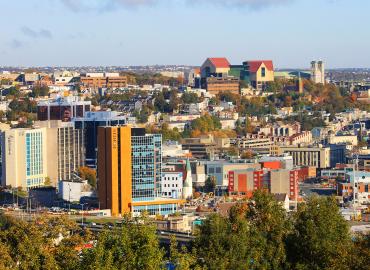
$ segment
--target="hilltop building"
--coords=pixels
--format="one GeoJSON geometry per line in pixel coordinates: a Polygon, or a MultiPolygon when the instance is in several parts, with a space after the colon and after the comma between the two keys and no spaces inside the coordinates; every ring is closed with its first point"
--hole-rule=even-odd
{"type": "Polygon", "coordinates": [[[243,70],[245,79],[249,80],[250,84],[251,87],[258,90],[265,90],[268,82],[274,81],[274,69],[273,62],[270,60],[254,60],[252,61],[247,61],[243,62],[243,70]]]}
{"type": "Polygon", "coordinates": [[[228,91],[239,95],[239,77],[229,76],[230,64],[226,58],[207,58],[205,62],[202,65],[200,69],[201,81],[202,88],[206,88],[209,93],[214,94],[218,94],[222,92],[228,91]]]}
{"type": "Polygon", "coordinates": [[[326,84],[325,83],[325,70],[323,61],[312,61],[311,64],[311,80],[316,83],[326,84]]]}

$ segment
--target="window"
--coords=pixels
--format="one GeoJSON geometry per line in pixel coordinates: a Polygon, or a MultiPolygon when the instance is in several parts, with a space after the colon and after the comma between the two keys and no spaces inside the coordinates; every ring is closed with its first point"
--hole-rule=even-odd
{"type": "Polygon", "coordinates": [[[261,69],[261,76],[264,77],[266,76],[265,68],[263,66],[261,69]]]}
{"type": "Polygon", "coordinates": [[[369,185],[365,185],[365,192],[369,192],[369,185]]]}

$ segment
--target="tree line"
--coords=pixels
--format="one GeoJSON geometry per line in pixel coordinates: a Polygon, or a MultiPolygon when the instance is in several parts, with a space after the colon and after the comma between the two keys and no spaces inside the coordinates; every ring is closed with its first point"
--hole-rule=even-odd
{"type": "Polygon", "coordinates": [[[191,248],[179,247],[174,236],[167,251],[159,245],[154,224],[145,215],[139,218],[123,217],[121,226],[103,230],[99,235],[93,235],[87,230],[83,230],[74,222],[63,217],[42,217],[30,222],[12,218],[4,215],[0,215],[0,269],[154,269],[198,270],[249,269],[353,269],[362,270],[369,269],[368,259],[370,258],[370,235],[351,235],[347,224],[340,214],[334,198],[328,197],[310,197],[306,203],[299,204],[298,211],[293,214],[287,214],[280,204],[269,194],[257,191],[250,200],[237,203],[225,214],[211,214],[196,230],[191,248]],[[86,244],[91,245],[87,249],[86,244]]]}

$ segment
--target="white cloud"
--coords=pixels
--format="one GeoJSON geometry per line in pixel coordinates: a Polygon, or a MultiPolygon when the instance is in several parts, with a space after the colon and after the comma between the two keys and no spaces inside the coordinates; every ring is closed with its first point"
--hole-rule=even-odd
{"type": "Polygon", "coordinates": [[[153,6],[160,3],[165,3],[170,4],[172,3],[197,5],[198,4],[214,5],[218,6],[235,7],[242,7],[254,9],[259,9],[271,6],[275,6],[290,3],[296,0],[60,0],[64,5],[70,9],[75,12],[87,12],[92,11],[103,12],[113,10],[117,8],[132,8],[144,6],[153,6]]]}
{"type": "Polygon", "coordinates": [[[38,30],[40,31],[34,30],[26,26],[23,26],[21,29],[22,33],[27,36],[33,38],[46,38],[50,39],[52,38],[52,34],[49,30],[43,29],[38,30]]]}

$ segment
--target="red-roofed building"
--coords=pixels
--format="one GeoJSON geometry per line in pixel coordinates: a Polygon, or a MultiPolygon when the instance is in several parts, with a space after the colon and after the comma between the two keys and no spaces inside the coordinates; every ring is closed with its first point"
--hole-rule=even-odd
{"type": "Polygon", "coordinates": [[[230,64],[228,60],[225,58],[207,58],[205,62],[203,64],[200,69],[202,78],[207,78],[212,76],[215,77],[222,77],[229,72],[230,68],[230,64]]]}
{"type": "Polygon", "coordinates": [[[229,61],[225,58],[207,58],[203,64],[200,69],[201,79],[201,84],[202,88],[206,88],[209,93],[216,94],[223,92],[228,91],[239,95],[239,78],[234,77],[229,75],[230,65],[229,61]]]}
{"type": "Polygon", "coordinates": [[[243,63],[244,70],[249,78],[251,86],[256,89],[259,90],[264,90],[266,87],[268,82],[274,81],[274,69],[273,62],[270,60],[254,60],[250,61],[246,61],[244,62],[243,63]]]}

